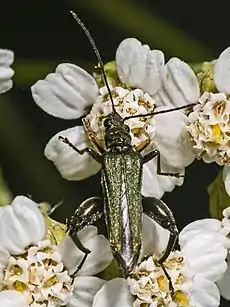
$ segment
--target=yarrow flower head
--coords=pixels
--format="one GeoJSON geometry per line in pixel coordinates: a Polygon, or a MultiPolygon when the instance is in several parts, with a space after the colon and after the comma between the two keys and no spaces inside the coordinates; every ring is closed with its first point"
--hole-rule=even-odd
{"type": "Polygon", "coordinates": [[[161,255],[167,244],[169,236],[167,231],[162,228],[143,214],[143,242],[142,257],[145,255],[151,255],[144,259],[136,269],[132,276],[128,277],[127,280],[120,278],[113,279],[104,284],[100,290],[95,295],[92,306],[95,307],[104,307],[108,306],[115,307],[121,306],[128,307],[162,307],[164,306],[177,307],[181,306],[212,307],[218,306],[220,301],[220,294],[218,289],[216,283],[223,275],[227,267],[225,260],[227,252],[225,245],[225,236],[221,231],[222,226],[220,221],[213,219],[207,219],[196,221],[186,226],[181,232],[179,236],[180,251],[173,251],[161,267],[157,261],[161,255]]]}
{"type": "MultiPolygon", "coordinates": [[[[154,111],[195,103],[199,96],[199,87],[197,79],[190,66],[176,58],[171,58],[165,66],[164,61],[164,54],[158,50],[152,50],[146,45],[142,45],[137,39],[129,38],[121,42],[117,50],[115,63],[116,81],[110,84],[116,111],[123,117],[138,114],[144,114],[154,111]]],[[[101,83],[97,84],[95,79],[81,68],[72,64],[60,64],[55,72],[50,74],[44,79],[34,84],[31,89],[34,100],[43,110],[54,116],[66,119],[72,119],[84,116],[87,108],[92,108],[85,120],[85,127],[89,126],[103,147],[104,135],[104,128],[103,124],[105,116],[111,113],[112,105],[106,88],[101,83]]],[[[144,141],[149,141],[150,145],[147,150],[158,149],[161,154],[161,168],[163,172],[184,173],[185,167],[191,163],[196,156],[192,152],[188,133],[185,128],[188,122],[187,116],[181,110],[152,117],[144,117],[126,120],[131,130],[132,144],[134,148],[144,141]]],[[[45,149],[45,156],[54,163],[63,177],[69,180],[81,180],[97,173],[100,169],[100,165],[87,154],[79,155],[58,139],[60,135],[69,139],[71,143],[80,149],[91,146],[90,137],[84,127],[77,126],[58,133],[50,140],[45,149]]],[[[142,195],[149,196],[161,197],[165,191],[171,191],[175,186],[183,184],[183,178],[168,177],[157,175],[157,161],[153,159],[144,165],[143,176],[142,195]]]]}
{"type": "MultiPolygon", "coordinates": [[[[17,302],[17,307],[39,307],[78,306],[84,304],[84,293],[88,291],[88,288],[76,287],[76,284],[83,283],[87,281],[91,290],[97,291],[104,283],[101,279],[92,276],[106,268],[112,260],[112,255],[110,250],[109,243],[103,236],[97,234],[96,227],[92,226],[79,232],[78,235],[84,245],[92,251],[79,275],[73,280],[72,275],[76,270],[81,261],[84,254],[77,248],[69,236],[63,233],[61,243],[57,245],[48,238],[56,235],[49,236],[50,232],[45,227],[45,220],[40,211],[37,204],[25,197],[21,196],[15,198],[11,206],[0,207],[0,225],[1,229],[0,242],[0,305],[10,307],[15,305],[15,299],[17,302]],[[90,285],[93,281],[94,286],[90,285]]],[[[87,300],[92,300],[93,296],[88,295],[87,300]]]]}
{"type": "MultiPolygon", "coordinates": [[[[116,87],[110,86],[110,90],[112,94],[113,98],[113,102],[117,113],[122,117],[131,116],[135,114],[145,114],[153,112],[156,106],[155,101],[146,93],[139,89],[129,90],[119,86],[116,87]]],[[[100,94],[97,100],[93,105],[91,112],[86,116],[85,120],[102,144],[105,146],[104,141],[105,132],[105,128],[103,123],[105,118],[112,112],[112,107],[111,102],[108,95],[108,91],[106,87],[102,87],[99,91],[100,94]]],[[[142,117],[140,118],[132,119],[128,119],[125,123],[129,126],[132,139],[132,145],[137,146],[141,144],[141,142],[149,140],[151,144],[155,134],[155,117],[142,117]]]]}
{"type": "Polygon", "coordinates": [[[229,71],[230,65],[230,47],[221,53],[218,59],[214,62],[213,77],[214,84],[218,92],[219,93],[204,92],[198,101],[198,105],[193,108],[193,112],[189,114],[188,118],[190,123],[187,127],[187,129],[190,134],[191,140],[193,144],[193,148],[198,157],[203,159],[206,163],[214,162],[224,166],[223,177],[225,184],[226,191],[230,196],[230,183],[229,185],[230,176],[230,101],[229,97],[230,93],[230,75],[229,71]]]}
{"type": "Polygon", "coordinates": [[[29,248],[22,256],[11,256],[7,266],[4,271],[4,273],[0,282],[0,291],[9,290],[16,290],[23,293],[29,305],[33,307],[41,305],[46,306],[59,306],[66,305],[70,298],[72,293],[72,278],[70,277],[61,260],[61,256],[58,250],[57,246],[52,245],[49,240],[44,240],[29,248]]]}
{"type": "Polygon", "coordinates": [[[196,150],[198,157],[202,157],[204,161],[208,163],[212,162],[216,162],[220,165],[230,165],[230,101],[224,93],[216,93],[216,94],[205,92],[199,100],[199,104],[193,108],[193,112],[189,114],[188,118],[191,124],[187,128],[191,135],[192,141],[196,144],[192,147],[196,150]]]}
{"type": "Polygon", "coordinates": [[[156,260],[154,256],[150,257],[139,265],[134,273],[132,278],[128,278],[127,283],[129,287],[131,294],[137,297],[133,304],[134,307],[139,307],[143,304],[146,306],[170,306],[174,303],[180,306],[189,306],[189,295],[193,288],[192,275],[189,271],[187,263],[185,262],[181,252],[176,251],[171,253],[168,259],[164,263],[164,267],[167,271],[169,277],[167,277],[163,268],[156,260]],[[171,285],[169,285],[169,278],[170,278],[171,285]]]}

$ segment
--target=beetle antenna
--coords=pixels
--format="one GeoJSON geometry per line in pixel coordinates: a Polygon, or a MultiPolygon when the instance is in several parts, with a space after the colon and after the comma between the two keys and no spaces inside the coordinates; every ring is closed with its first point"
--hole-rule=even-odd
{"type": "Polygon", "coordinates": [[[103,79],[103,80],[108,91],[109,96],[112,104],[112,112],[113,114],[116,113],[116,112],[113,100],[112,93],[111,93],[107,79],[104,68],[104,65],[100,55],[99,51],[93,38],[90,32],[75,12],[71,11],[70,12],[73,17],[77,22],[85,33],[91,45],[96,56],[97,60],[99,64],[99,68],[100,68],[103,79]]]}
{"type": "Polygon", "coordinates": [[[192,107],[196,105],[198,103],[191,103],[193,104],[184,105],[182,106],[169,109],[158,111],[153,112],[144,114],[140,114],[129,116],[123,118],[123,123],[126,120],[133,118],[137,118],[142,117],[151,116],[160,114],[167,113],[183,109],[190,107],[192,107]]]}

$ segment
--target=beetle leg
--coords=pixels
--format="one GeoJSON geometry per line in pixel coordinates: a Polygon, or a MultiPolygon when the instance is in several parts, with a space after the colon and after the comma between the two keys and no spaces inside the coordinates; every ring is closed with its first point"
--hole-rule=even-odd
{"type": "Polygon", "coordinates": [[[82,155],[85,153],[89,154],[91,157],[99,163],[101,164],[102,161],[101,156],[101,155],[94,150],[94,149],[86,147],[86,148],[79,150],[81,149],[79,149],[71,143],[67,137],[59,136],[59,138],[62,142],[66,144],[79,154],[82,155]]]}
{"type": "Polygon", "coordinates": [[[175,220],[171,211],[167,205],[161,200],[153,197],[144,197],[142,200],[143,208],[143,212],[145,213],[155,221],[162,227],[170,232],[170,236],[168,244],[164,253],[159,262],[162,263],[167,259],[170,253],[173,249],[177,238],[178,236],[178,231],[175,220]]]}
{"type": "Polygon", "coordinates": [[[98,221],[100,219],[102,219],[104,214],[103,209],[103,202],[101,198],[97,197],[91,197],[80,204],[80,206],[76,209],[74,213],[71,217],[67,222],[67,227],[68,233],[78,248],[85,254],[82,260],[77,269],[73,274],[72,276],[74,277],[82,267],[87,258],[87,257],[91,251],[83,246],[77,234],[77,232],[83,229],[88,225],[92,225],[98,221]]]}
{"type": "Polygon", "coordinates": [[[151,140],[149,135],[144,128],[145,127],[141,127],[139,131],[143,133],[146,138],[147,139],[143,141],[135,147],[135,150],[139,152],[141,152],[150,144],[151,140]]]}
{"type": "Polygon", "coordinates": [[[146,154],[143,158],[143,164],[147,163],[148,162],[154,158],[157,157],[157,174],[160,175],[165,176],[169,176],[179,178],[184,177],[185,176],[179,173],[163,172],[161,170],[161,161],[160,152],[156,149],[146,154]]]}
{"type": "Polygon", "coordinates": [[[173,249],[176,242],[178,236],[178,232],[175,220],[171,211],[166,204],[162,201],[156,198],[152,197],[147,197],[142,199],[143,211],[145,213],[162,227],[170,232],[170,235],[168,243],[166,248],[163,254],[159,260],[158,261],[158,262],[162,267],[165,273],[165,274],[169,281],[169,284],[171,292],[173,293],[173,288],[172,284],[171,279],[165,268],[163,264],[165,260],[166,260],[173,249]]]}
{"type": "Polygon", "coordinates": [[[99,153],[102,154],[106,151],[105,147],[101,145],[100,141],[99,140],[96,135],[96,134],[91,128],[89,122],[84,119],[82,119],[83,125],[87,133],[88,137],[93,145],[94,145],[96,150],[98,150],[99,153]]]}
{"type": "Polygon", "coordinates": [[[91,197],[81,203],[77,208],[73,214],[68,221],[67,224],[68,231],[69,231],[71,236],[73,236],[79,231],[83,229],[88,225],[92,225],[96,223],[98,220],[103,218],[104,216],[104,206],[102,198],[98,197],[91,197]]]}

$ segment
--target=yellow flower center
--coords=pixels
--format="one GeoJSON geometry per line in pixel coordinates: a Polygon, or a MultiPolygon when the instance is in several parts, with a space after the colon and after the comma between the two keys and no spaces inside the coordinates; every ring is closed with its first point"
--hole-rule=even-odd
{"type": "Polygon", "coordinates": [[[51,244],[49,240],[38,242],[38,245],[29,247],[24,255],[16,256],[11,256],[8,264],[4,271],[3,277],[0,281],[0,291],[7,290],[16,290],[23,294],[26,298],[30,306],[33,307],[40,305],[44,306],[48,306],[48,304],[53,303],[53,306],[65,306],[70,297],[72,289],[72,280],[68,273],[64,268],[64,266],[61,261],[61,257],[57,249],[57,246],[51,244]]]}
{"type": "Polygon", "coordinates": [[[177,307],[189,307],[189,299],[190,291],[192,291],[193,287],[192,275],[187,267],[184,259],[179,251],[171,253],[171,254],[164,264],[164,266],[170,278],[170,282],[163,269],[158,263],[153,256],[142,262],[133,274],[132,278],[128,278],[127,282],[130,287],[130,290],[133,295],[137,297],[134,306],[148,307],[152,305],[159,307],[166,307],[176,303],[177,307]],[[169,285],[172,284],[173,292],[169,285]]]}

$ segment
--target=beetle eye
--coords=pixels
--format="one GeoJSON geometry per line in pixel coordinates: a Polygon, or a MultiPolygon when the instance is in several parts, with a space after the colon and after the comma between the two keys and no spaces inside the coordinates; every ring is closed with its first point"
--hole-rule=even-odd
{"type": "Polygon", "coordinates": [[[128,125],[124,125],[125,130],[129,133],[130,131],[130,129],[128,125]]]}
{"type": "Polygon", "coordinates": [[[108,118],[107,117],[104,121],[104,127],[109,127],[110,125],[110,119],[108,118]]]}

